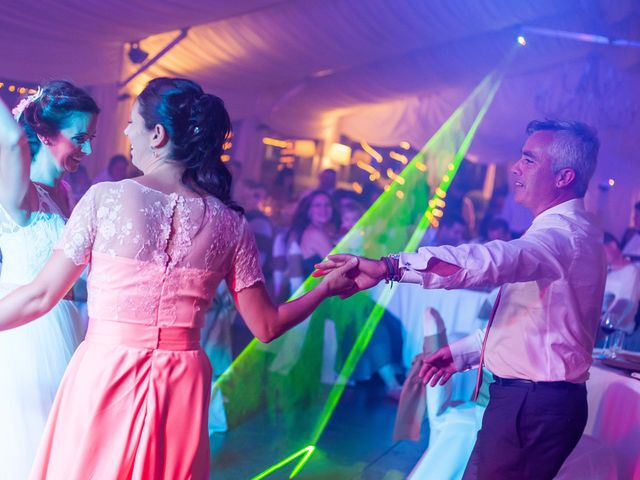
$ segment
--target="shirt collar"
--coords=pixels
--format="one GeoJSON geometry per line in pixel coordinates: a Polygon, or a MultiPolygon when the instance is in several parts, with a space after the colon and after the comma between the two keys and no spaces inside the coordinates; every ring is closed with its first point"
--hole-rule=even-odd
{"type": "Polygon", "coordinates": [[[541,219],[548,215],[559,214],[571,214],[577,211],[584,211],[584,202],[583,198],[574,198],[556,205],[542,212],[534,218],[533,223],[537,222],[541,219]]]}

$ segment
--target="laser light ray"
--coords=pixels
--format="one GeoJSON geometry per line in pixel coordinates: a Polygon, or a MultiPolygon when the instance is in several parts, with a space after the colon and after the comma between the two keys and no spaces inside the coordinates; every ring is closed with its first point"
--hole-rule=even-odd
{"type": "MultiPolygon", "coordinates": [[[[439,224],[433,213],[445,202],[446,192],[470,146],[471,142],[499,87],[507,62],[503,66],[485,78],[408,164],[398,176],[404,180],[404,186],[395,180],[335,248],[333,252],[352,253],[373,258],[395,251],[415,251],[427,228],[439,224]],[[398,201],[398,193],[403,193],[405,199],[398,201]],[[445,174],[450,178],[443,182],[445,174]]],[[[266,470],[253,480],[262,478],[297,458],[302,457],[291,476],[296,475],[311,456],[344,391],[347,381],[353,373],[376,329],[395,290],[384,287],[372,292],[362,292],[345,301],[329,299],[320,306],[316,315],[307,320],[309,329],[317,328],[317,324],[324,325],[325,319],[335,319],[336,328],[343,328],[337,335],[345,345],[346,328],[355,328],[356,335],[351,347],[345,347],[346,356],[340,365],[336,365],[339,377],[327,394],[314,397],[322,407],[308,438],[308,446],[266,470]]],[[[270,387],[269,379],[273,374],[270,369],[273,359],[282,353],[286,340],[285,336],[267,346],[254,339],[215,384],[223,388],[230,427],[267,405],[270,387]]],[[[279,399],[299,395],[314,382],[314,374],[307,366],[317,357],[301,355],[297,361],[305,367],[301,376],[281,393],[279,399]]],[[[309,355],[322,356],[322,335],[306,334],[303,347],[311,345],[309,355]]],[[[317,284],[320,280],[310,276],[291,297],[296,298],[317,284]]]]}
{"type": "Polygon", "coordinates": [[[291,462],[297,458],[303,456],[292,471],[288,478],[290,479],[294,478],[308,460],[315,450],[316,448],[313,444],[306,447],[295,453],[273,466],[267,469],[258,475],[252,478],[251,480],[259,480],[267,476],[291,462]]]}

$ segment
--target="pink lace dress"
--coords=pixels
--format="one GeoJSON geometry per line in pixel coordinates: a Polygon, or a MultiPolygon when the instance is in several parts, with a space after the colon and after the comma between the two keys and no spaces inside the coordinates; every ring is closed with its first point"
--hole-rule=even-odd
{"type": "Polygon", "coordinates": [[[254,239],[245,220],[213,197],[187,198],[174,194],[168,195],[145,187],[132,179],[114,183],[102,183],[91,188],[76,207],[57,246],[78,265],[90,263],[88,308],[90,320],[86,339],[78,348],[67,369],[53,406],[31,475],[31,479],[204,479],[209,477],[209,448],[206,418],[210,392],[211,366],[199,345],[200,331],[204,316],[220,281],[225,279],[230,290],[236,292],[263,280],[254,239]]]}

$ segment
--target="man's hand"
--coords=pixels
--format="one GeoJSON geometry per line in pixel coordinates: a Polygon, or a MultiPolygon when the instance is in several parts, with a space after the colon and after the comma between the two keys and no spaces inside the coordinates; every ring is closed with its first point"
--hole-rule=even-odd
{"type": "Polygon", "coordinates": [[[349,296],[362,290],[370,288],[378,284],[386,276],[386,267],[384,262],[346,254],[338,254],[334,255],[330,255],[326,261],[315,265],[316,270],[312,276],[319,277],[328,275],[335,270],[354,258],[358,259],[357,267],[350,270],[349,275],[354,281],[357,287],[349,296]]]}
{"type": "Polygon", "coordinates": [[[425,385],[430,382],[431,387],[433,387],[437,384],[444,385],[451,377],[457,371],[454,364],[452,354],[448,345],[446,345],[430,355],[422,359],[423,364],[419,373],[419,375],[425,385]]]}
{"type": "Polygon", "coordinates": [[[341,262],[338,266],[327,273],[322,282],[326,287],[328,295],[332,296],[336,295],[343,299],[351,296],[359,291],[358,287],[353,278],[358,275],[357,267],[359,263],[359,257],[351,256],[345,262],[341,262]]]}

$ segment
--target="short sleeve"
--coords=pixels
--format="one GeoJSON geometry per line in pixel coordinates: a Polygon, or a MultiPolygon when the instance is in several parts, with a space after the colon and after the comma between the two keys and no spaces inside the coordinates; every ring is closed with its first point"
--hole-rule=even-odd
{"type": "Polygon", "coordinates": [[[96,220],[96,210],[95,206],[96,186],[92,186],[80,200],[74,209],[68,221],[61,237],[56,247],[57,250],[62,250],[67,258],[71,259],[76,265],[86,265],[90,260],[97,229],[96,220]]]}
{"type": "Polygon", "coordinates": [[[259,282],[264,282],[264,277],[260,267],[260,263],[259,254],[254,236],[246,220],[243,217],[240,229],[240,234],[234,254],[231,261],[231,267],[226,279],[229,289],[234,292],[238,292],[259,282]]]}

